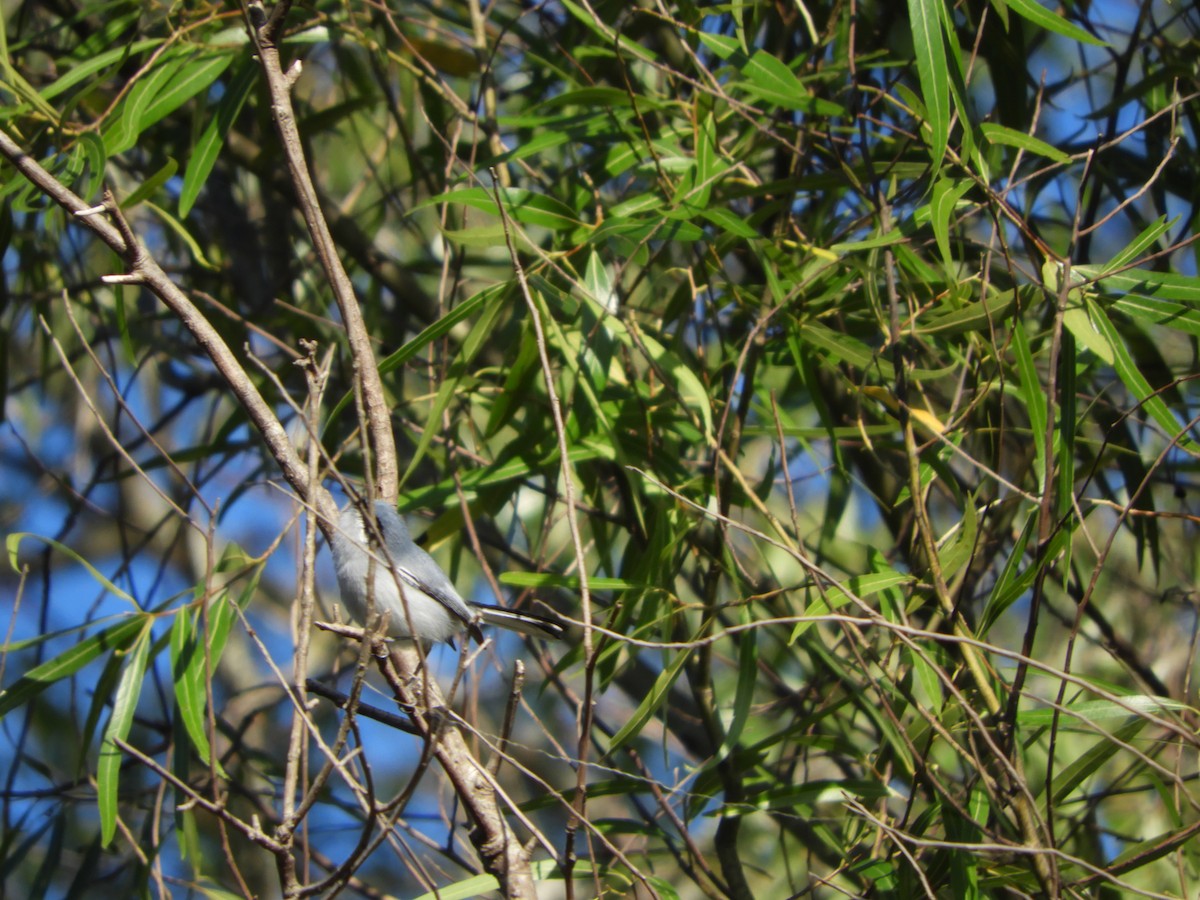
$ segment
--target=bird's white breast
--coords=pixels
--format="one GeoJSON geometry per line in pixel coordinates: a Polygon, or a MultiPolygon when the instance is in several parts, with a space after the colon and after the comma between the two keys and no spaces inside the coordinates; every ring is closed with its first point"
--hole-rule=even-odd
{"type": "Polygon", "coordinates": [[[366,587],[369,568],[373,570],[373,599],[376,613],[388,612],[388,635],[407,639],[415,633],[427,644],[448,640],[461,630],[462,624],[438,601],[401,579],[392,571],[384,554],[378,551],[374,553],[374,566],[369,566],[372,556],[362,520],[356,509],[348,508],[339,516],[340,540],[336,541],[332,549],[341,597],[351,615],[361,623],[366,623],[368,593],[366,587]],[[402,601],[398,580],[405,590],[402,601]]]}

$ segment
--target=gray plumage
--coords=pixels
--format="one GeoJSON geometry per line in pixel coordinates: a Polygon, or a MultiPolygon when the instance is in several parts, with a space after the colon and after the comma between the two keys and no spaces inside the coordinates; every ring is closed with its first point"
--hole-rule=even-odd
{"type": "Polygon", "coordinates": [[[480,623],[492,624],[538,638],[557,639],[565,632],[558,623],[538,615],[465,601],[433,558],[413,542],[403,518],[391,504],[378,500],[373,507],[376,521],[371,529],[365,529],[359,510],[351,503],[340,512],[336,534],[331,546],[342,602],[353,617],[365,623],[367,607],[367,576],[370,558],[374,558],[373,596],[376,612],[389,612],[388,633],[399,638],[419,638],[425,645],[452,640],[464,630],[481,641],[480,623]]]}

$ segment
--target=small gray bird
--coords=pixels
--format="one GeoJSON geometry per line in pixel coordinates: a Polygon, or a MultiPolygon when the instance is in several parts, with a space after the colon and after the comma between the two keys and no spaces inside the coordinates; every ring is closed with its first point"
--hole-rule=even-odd
{"type": "Polygon", "coordinates": [[[543,616],[465,601],[433,558],[413,542],[404,520],[391,504],[378,500],[374,505],[375,527],[366,530],[359,510],[352,502],[340,512],[337,532],[331,545],[342,602],[359,622],[365,622],[367,609],[367,578],[369,559],[375,558],[373,593],[376,612],[389,612],[388,633],[394,637],[419,639],[427,646],[440,642],[448,642],[465,629],[478,640],[483,640],[479,624],[490,624],[542,639],[559,639],[565,634],[561,625],[543,616]],[[403,602],[398,584],[403,588],[403,602]]]}

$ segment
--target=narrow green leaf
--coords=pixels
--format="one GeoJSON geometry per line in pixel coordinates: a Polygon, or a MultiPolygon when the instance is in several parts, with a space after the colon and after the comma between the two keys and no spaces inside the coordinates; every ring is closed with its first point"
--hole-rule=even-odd
{"type": "Polygon", "coordinates": [[[0,84],[7,86],[10,93],[22,101],[22,106],[27,105],[52,122],[57,121],[58,115],[56,111],[13,64],[7,37],[6,16],[0,16],[0,84]]]}
{"type": "Polygon", "coordinates": [[[1112,308],[1124,314],[1151,324],[1174,329],[1200,338],[1200,311],[1187,305],[1140,295],[1130,294],[1113,302],[1112,308]]]}
{"type": "Polygon", "coordinates": [[[977,514],[974,497],[970,495],[964,505],[964,513],[951,541],[939,547],[938,554],[943,577],[948,580],[958,571],[971,560],[976,550],[976,540],[978,532],[977,514]]]}
{"type": "Polygon", "coordinates": [[[1134,263],[1143,253],[1157,243],[1159,238],[1174,226],[1178,222],[1179,217],[1168,220],[1164,214],[1144,229],[1139,235],[1109,261],[1103,268],[1105,272],[1122,268],[1134,263]]]}
{"type": "Polygon", "coordinates": [[[206,700],[205,695],[205,671],[204,652],[197,638],[196,627],[197,610],[188,608],[178,610],[170,634],[170,645],[172,672],[177,711],[188,735],[202,760],[208,764],[210,748],[205,723],[206,700]]]}
{"type": "Polygon", "coordinates": [[[938,312],[922,317],[917,324],[917,333],[924,335],[938,334],[946,336],[972,331],[988,334],[1009,319],[1011,314],[1016,310],[1017,291],[1011,290],[989,295],[982,300],[970,302],[965,306],[942,313],[938,312]]]}
{"type": "Polygon", "coordinates": [[[690,218],[690,210],[676,210],[669,213],[637,221],[608,219],[592,233],[593,242],[598,244],[614,236],[619,236],[629,241],[640,243],[651,240],[687,243],[704,240],[705,236],[703,229],[685,219],[690,218]]]}
{"type": "Polygon", "coordinates": [[[177,109],[189,100],[208,88],[233,61],[234,54],[222,51],[215,53],[209,52],[201,53],[190,59],[167,79],[155,93],[152,100],[144,107],[136,124],[138,134],[177,109]]]}
{"type": "Polygon", "coordinates": [[[69,69],[66,73],[45,87],[40,92],[43,99],[49,100],[109,66],[116,65],[147,50],[155,48],[163,43],[163,39],[156,38],[137,41],[126,46],[121,46],[93,56],[69,69]]]}
{"type": "MultiPolygon", "coordinates": [[[[614,330],[621,329],[614,317],[600,315],[600,306],[589,298],[585,298],[583,311],[600,330],[600,339],[587,341],[578,332],[565,330],[554,316],[543,316],[547,331],[551,342],[574,382],[564,378],[563,396],[568,396],[570,388],[577,388],[582,395],[600,430],[604,436],[596,445],[601,452],[618,453],[620,444],[613,433],[613,420],[599,396],[607,383],[608,371],[592,348],[604,349],[614,330]]],[[[555,298],[558,294],[557,287],[547,280],[535,275],[530,280],[538,289],[534,292],[535,302],[544,302],[543,298],[555,298]]],[[[578,426],[582,420],[579,411],[572,410],[572,425],[578,426]]],[[[579,439],[591,444],[592,433],[581,433],[579,439]]]]}
{"type": "Polygon", "coordinates": [[[584,275],[583,286],[594,301],[602,308],[611,312],[615,312],[617,304],[617,298],[611,274],[599,255],[594,250],[589,253],[584,275]]]}
{"type": "MultiPolygon", "coordinates": [[[[1035,510],[1027,519],[1024,527],[1008,558],[1000,577],[992,590],[980,620],[979,637],[983,637],[1003,613],[1029,590],[1038,570],[1037,565],[1029,565],[1022,569],[1025,549],[1035,529],[1036,515],[1035,510]]],[[[1055,560],[1062,553],[1079,523],[1078,517],[1069,517],[1061,528],[1055,532],[1039,557],[1046,560],[1055,560]]]]}
{"type": "Polygon", "coordinates": [[[55,176],[64,184],[74,186],[82,181],[84,172],[89,166],[89,151],[85,144],[78,142],[66,148],[56,161],[58,166],[55,176]]]}
{"type": "Polygon", "coordinates": [[[1024,323],[1018,322],[1012,332],[1012,346],[1017,365],[1018,385],[1030,422],[1031,438],[1035,453],[1035,469],[1038,484],[1043,484],[1046,470],[1045,441],[1048,411],[1046,394],[1033,358],[1024,323]]]}
{"type": "Polygon", "coordinates": [[[235,600],[227,591],[223,591],[209,609],[207,642],[212,666],[216,666],[221,660],[228,636],[240,610],[245,610],[257,591],[257,587],[263,571],[263,563],[258,563],[235,600]]]}
{"type": "Polygon", "coordinates": [[[104,180],[106,172],[106,159],[104,143],[98,134],[88,131],[78,136],[79,145],[86,160],[86,169],[89,176],[87,180],[81,183],[78,189],[82,199],[90,200],[95,196],[104,180]]]}
{"type": "MultiPolygon", "coordinates": [[[[192,884],[196,884],[202,873],[205,856],[197,825],[196,816],[197,810],[193,807],[185,805],[186,797],[177,789],[174,813],[175,835],[181,861],[191,861],[192,884]]],[[[183,783],[188,783],[189,771],[187,754],[176,754],[175,759],[174,774],[183,783]]],[[[182,743],[183,736],[178,734],[178,740],[182,743]]]]}
{"type": "Polygon", "coordinates": [[[656,193],[636,195],[609,208],[606,221],[610,222],[621,219],[654,212],[660,210],[664,205],[663,198],[656,193]]]}
{"type": "MultiPolygon", "coordinates": [[[[572,142],[575,138],[571,130],[554,128],[556,129],[538,134],[528,141],[522,141],[515,147],[503,153],[487,158],[489,166],[499,166],[523,160],[532,157],[538,157],[559,146],[572,142]]],[[[498,121],[503,124],[516,117],[498,117],[498,121]]]]}
{"type": "MultiPolygon", "coordinates": [[[[977,843],[982,838],[982,828],[987,825],[990,806],[986,790],[976,787],[972,790],[967,806],[967,817],[960,817],[948,808],[943,807],[949,838],[961,844],[977,843]]],[[[979,855],[968,852],[958,852],[950,855],[952,895],[963,900],[977,900],[985,896],[980,890],[981,868],[979,855]]]]}
{"type": "MultiPolygon", "coordinates": [[[[498,188],[498,193],[510,217],[523,224],[538,226],[554,230],[561,230],[578,227],[581,223],[574,210],[554,198],[522,188],[498,188]]],[[[442,204],[455,204],[469,206],[499,217],[499,212],[492,192],[480,187],[451,190],[424,200],[414,206],[414,210],[442,204]]]]}
{"type": "MultiPolygon", "coordinates": [[[[452,309],[447,314],[425,328],[415,337],[379,363],[379,373],[385,374],[401,367],[423,349],[446,334],[458,324],[476,314],[486,303],[500,299],[512,288],[510,283],[501,283],[486,288],[452,309]]],[[[353,403],[353,391],[347,391],[333,408],[326,421],[326,427],[335,422],[342,411],[353,403]]]]}
{"type": "MultiPolygon", "coordinates": [[[[549,588],[578,590],[582,580],[577,576],[568,576],[545,572],[509,571],[500,574],[499,579],[501,584],[525,588],[549,588]]],[[[588,580],[589,588],[594,591],[622,591],[645,590],[650,586],[622,578],[589,576],[588,580]]]]}
{"type": "Polygon", "coordinates": [[[181,219],[186,218],[213,168],[229,131],[256,83],[259,67],[254,60],[247,58],[239,63],[203,133],[193,148],[185,173],[179,201],[178,214],[181,219]]]}
{"type": "Polygon", "coordinates": [[[88,755],[102,718],[109,707],[124,669],[126,661],[121,652],[112,652],[108,657],[99,675],[89,686],[91,694],[91,701],[80,737],[79,748],[79,772],[82,776],[87,770],[89,765],[88,755]]]}
{"type": "Polygon", "coordinates": [[[101,821],[101,842],[107,847],[115,836],[116,826],[121,752],[116,745],[116,741],[124,741],[128,736],[144,679],[146,666],[152,641],[151,620],[147,617],[144,627],[132,647],[113,702],[113,709],[101,745],[96,778],[98,807],[101,821]]]}
{"type": "MultiPolygon", "coordinates": [[[[490,486],[528,478],[531,470],[538,470],[558,463],[557,447],[551,443],[544,454],[530,460],[527,456],[519,455],[506,459],[502,464],[480,469],[473,469],[463,475],[465,499],[474,502],[490,486]]],[[[456,488],[452,481],[404,490],[405,509],[432,508],[441,508],[457,499],[456,488]]],[[[600,450],[590,445],[580,445],[570,448],[568,456],[573,465],[579,465],[602,456],[600,450]]]]}
{"type": "MultiPolygon", "coordinates": [[[[1089,733],[1095,733],[1099,723],[1128,720],[1143,713],[1157,715],[1168,713],[1195,714],[1195,708],[1184,702],[1155,695],[1138,694],[1119,697],[1119,701],[1103,699],[1082,701],[1069,704],[1057,715],[1062,727],[1071,727],[1072,722],[1076,722],[1075,726],[1089,733]],[[1091,725],[1078,725],[1079,720],[1091,725]]],[[[1038,708],[1019,711],[1018,720],[1023,726],[1036,727],[1049,727],[1054,720],[1055,710],[1051,708],[1038,708]]]]}
{"type": "Polygon", "coordinates": [[[426,454],[434,436],[441,433],[441,416],[459,387],[463,375],[461,367],[452,366],[441,383],[426,416],[423,429],[417,444],[414,448],[408,466],[400,478],[400,485],[404,485],[426,454]]]}
{"type": "Polygon", "coordinates": [[[1059,163],[1064,164],[1070,162],[1070,156],[1050,144],[1019,131],[994,123],[982,123],[979,127],[980,131],[989,143],[1013,146],[1059,163]]]}
{"type": "Polygon", "coordinates": [[[978,629],[978,635],[980,639],[984,638],[1003,613],[1027,590],[1033,579],[1036,569],[1032,566],[1022,569],[1026,547],[1036,529],[1036,514],[1031,514],[1026,517],[1025,523],[1009,554],[985,605],[978,629]]]}
{"type": "MultiPolygon", "coordinates": [[[[1053,784],[1053,803],[1059,805],[1066,801],[1083,782],[1092,777],[1100,774],[1106,763],[1123,750],[1122,744],[1127,744],[1135,738],[1147,724],[1147,720],[1138,718],[1117,729],[1113,734],[1111,740],[1106,734],[1094,745],[1067,765],[1055,778],[1053,784]]],[[[1042,805],[1040,793],[1037,802],[1042,805]]]]}
{"type": "Polygon", "coordinates": [[[696,35],[702,43],[718,57],[723,60],[728,60],[735,54],[745,52],[741,42],[734,37],[703,31],[696,35]]]}
{"type": "MultiPolygon", "coordinates": [[[[742,239],[754,239],[760,237],[759,233],[743,218],[724,206],[712,206],[700,211],[700,216],[717,227],[723,233],[718,237],[728,235],[742,239]]],[[[769,277],[778,277],[777,267],[766,265],[763,269],[769,277]]],[[[762,254],[755,252],[761,260],[762,254]]]]}
{"type": "Polygon", "coordinates": [[[713,430],[712,410],[708,394],[699,378],[681,358],[647,334],[641,333],[640,338],[649,356],[671,379],[682,398],[700,417],[706,440],[711,438],[713,430]]]}
{"type": "MultiPolygon", "coordinates": [[[[491,249],[505,244],[507,236],[502,222],[497,221],[490,224],[462,229],[443,228],[440,233],[445,240],[459,247],[491,249]]],[[[523,253],[533,249],[532,243],[526,240],[521,232],[511,234],[518,251],[523,253]]]]}
{"type": "Polygon", "coordinates": [[[1108,47],[1108,43],[1093,36],[1085,30],[1067,21],[1035,0],[1004,0],[1007,7],[1029,21],[1051,31],[1073,40],[1095,46],[1108,47]]]}
{"type": "MultiPolygon", "coordinates": [[[[814,779],[800,784],[782,783],[777,787],[769,789],[757,794],[740,808],[747,810],[787,809],[796,807],[810,808],[827,803],[842,803],[849,796],[865,802],[894,798],[896,794],[885,785],[875,780],[848,777],[843,778],[814,779]]],[[[716,816],[725,815],[727,807],[711,809],[707,814],[716,816]]]]}
{"type": "Polygon", "coordinates": [[[715,116],[710,111],[697,128],[695,138],[695,157],[696,187],[701,193],[688,199],[700,206],[707,205],[711,190],[711,185],[728,167],[719,154],[719,141],[715,116]]]}
{"type": "Polygon", "coordinates": [[[175,175],[179,164],[173,159],[168,158],[166,164],[144,181],[132,192],[121,201],[120,206],[123,210],[131,209],[149,198],[164,184],[175,175]]]}
{"type": "MultiPolygon", "coordinates": [[[[540,101],[532,108],[537,111],[551,110],[563,107],[577,107],[587,111],[596,110],[604,110],[604,116],[612,109],[634,105],[633,98],[627,89],[621,88],[597,86],[590,86],[569,89],[540,101]]],[[[637,99],[637,108],[665,109],[667,104],[652,96],[645,97],[647,106],[643,107],[643,98],[639,95],[637,99]]],[[[500,124],[510,124],[509,117],[499,117],[500,124]]],[[[591,121],[590,115],[586,120],[591,121]]]]}
{"type": "Polygon", "coordinates": [[[381,374],[386,374],[399,368],[435,341],[441,338],[457,325],[475,315],[493,303],[499,304],[513,287],[508,283],[500,283],[486,288],[452,309],[439,319],[422,330],[418,335],[382,360],[379,367],[381,374]]]}
{"type": "Polygon", "coordinates": [[[180,220],[163,208],[146,200],[145,205],[147,210],[154,213],[172,231],[186,244],[192,257],[200,266],[211,271],[219,271],[220,267],[211,262],[205,257],[202,247],[180,220]]]}
{"type": "MultiPolygon", "coordinates": [[[[455,325],[473,316],[493,301],[500,302],[512,287],[508,281],[482,289],[468,300],[464,300],[441,318],[421,331],[419,335],[379,362],[379,374],[395,371],[432,343],[447,334],[455,325]]],[[[331,411],[325,422],[326,429],[333,424],[344,409],[348,409],[354,402],[354,391],[347,391],[331,411]]]]}
{"type": "MultiPolygon", "coordinates": [[[[831,613],[852,602],[853,598],[863,599],[876,593],[915,581],[914,576],[889,570],[850,577],[845,583],[845,588],[834,585],[828,586],[822,595],[818,595],[805,609],[805,616],[817,617],[831,613]]],[[[789,639],[789,644],[795,643],[814,623],[812,619],[797,622],[789,639]]]]}
{"type": "Polygon", "coordinates": [[[838,243],[831,245],[828,249],[835,254],[842,255],[858,251],[875,249],[889,246],[908,240],[908,236],[898,229],[894,229],[884,234],[856,241],[838,243]]]}
{"type": "Polygon", "coordinates": [[[906,647],[903,651],[913,669],[914,676],[923,690],[925,702],[935,715],[940,716],[944,707],[943,685],[934,666],[929,663],[924,656],[913,651],[906,647]]]}
{"type": "Polygon", "coordinates": [[[637,736],[649,720],[666,700],[673,685],[677,679],[689,657],[688,653],[675,653],[666,667],[661,671],[635,711],[613,737],[609,745],[608,752],[613,753],[632,738],[637,736]]]}
{"type": "MultiPolygon", "coordinates": [[[[758,659],[757,628],[743,631],[738,642],[738,672],[731,719],[717,754],[718,759],[725,759],[737,748],[744,728],[751,715],[755,687],[758,682],[758,659]]],[[[749,624],[751,620],[749,607],[743,607],[742,624],[749,624]]]]}
{"type": "Polygon", "coordinates": [[[1106,276],[1102,267],[1088,266],[1074,266],[1071,272],[1087,280],[1098,280],[1100,286],[1105,292],[1126,293],[1142,296],[1150,296],[1166,300],[1177,300],[1200,306],[1200,277],[1138,269],[1132,269],[1106,276]]]}
{"type": "Polygon", "coordinates": [[[695,164],[685,178],[681,180],[675,199],[675,204],[686,204],[698,209],[706,208],[710,203],[713,184],[728,167],[718,154],[718,141],[714,116],[710,112],[700,124],[696,131],[695,142],[695,164]]]}
{"type": "Polygon", "coordinates": [[[1192,454],[1200,452],[1200,447],[1188,436],[1184,427],[1162,398],[1150,385],[1131,356],[1119,333],[1105,313],[1093,302],[1088,300],[1088,310],[1092,322],[1101,336],[1111,345],[1114,356],[1114,367],[1121,380],[1170,439],[1178,439],[1179,446],[1192,454]]]}
{"type": "Polygon", "coordinates": [[[826,116],[841,116],[846,111],[838,105],[822,99],[814,98],[784,62],[772,54],[760,49],[754,52],[741,70],[749,81],[745,86],[751,94],[785,109],[807,111],[826,116]]]}
{"type": "Polygon", "coordinates": [[[1008,14],[1008,7],[1007,0],[991,0],[991,6],[998,14],[1004,29],[1007,33],[1010,27],[1010,22],[1008,14]]]}
{"type": "Polygon", "coordinates": [[[573,0],[560,0],[562,6],[583,25],[600,37],[606,46],[612,46],[622,54],[653,64],[658,62],[653,52],[642,44],[608,25],[594,13],[590,6],[583,6],[573,0]]]}
{"type": "Polygon", "coordinates": [[[20,542],[26,537],[42,542],[68,557],[85,568],[104,589],[113,595],[139,609],[141,608],[133,597],[119,588],[104,576],[89,562],[71,548],[57,541],[29,532],[13,532],[6,537],[6,544],[10,565],[15,572],[20,572],[19,557],[20,542]]]}
{"type": "Polygon", "coordinates": [[[872,885],[874,890],[886,896],[895,896],[901,883],[897,873],[897,866],[889,860],[881,859],[865,858],[854,862],[847,865],[847,871],[859,882],[872,885]]]}
{"type": "MultiPolygon", "coordinates": [[[[488,439],[496,437],[502,428],[512,423],[531,399],[535,377],[540,368],[537,344],[531,329],[524,329],[514,351],[510,354],[511,363],[505,375],[503,386],[492,403],[484,433],[488,439]]],[[[475,473],[493,471],[504,466],[504,461],[513,456],[523,458],[536,451],[529,446],[531,442],[525,440],[508,444],[493,463],[484,469],[474,469],[475,473]]]]}
{"type": "Polygon", "coordinates": [[[500,884],[496,876],[488,874],[469,875],[452,884],[439,887],[436,891],[419,895],[415,900],[466,900],[483,896],[491,896],[500,889],[500,884]]]}
{"type": "Polygon", "coordinates": [[[134,85],[122,104],[118,116],[105,128],[103,135],[107,151],[110,156],[123,152],[133,146],[141,133],[207,88],[232,62],[233,56],[231,52],[186,51],[176,55],[168,55],[159,61],[154,69],[134,85]]]}
{"type": "Polygon", "coordinates": [[[938,8],[943,0],[908,0],[910,23],[922,96],[931,133],[929,140],[931,157],[935,171],[940,168],[947,148],[950,120],[950,91],[949,76],[941,27],[941,14],[938,8]]]}
{"type": "Polygon", "coordinates": [[[958,267],[951,253],[949,239],[949,223],[959,201],[973,184],[969,181],[954,182],[947,178],[938,178],[933,185],[930,206],[930,221],[947,273],[952,275],[958,267]]]}
{"type": "Polygon", "coordinates": [[[827,116],[840,116],[845,114],[845,109],[836,103],[814,97],[785,63],[777,57],[760,49],[749,55],[736,38],[704,31],[696,33],[699,40],[720,59],[727,62],[746,79],[736,85],[755,98],[788,109],[805,111],[827,116]]]}
{"type": "Polygon", "coordinates": [[[1090,316],[1088,307],[1092,304],[1073,303],[1064,311],[1063,324],[1080,345],[1094,354],[1110,366],[1114,363],[1114,349],[1104,335],[1099,332],[1090,316]]]}
{"type": "Polygon", "coordinates": [[[141,129],[139,125],[145,111],[155,96],[187,61],[178,55],[167,55],[159,59],[155,68],[135,82],[126,95],[116,115],[108,120],[102,132],[107,154],[113,156],[126,151],[135,144],[141,129]]]}
{"type": "Polygon", "coordinates": [[[467,372],[466,364],[472,359],[486,337],[492,333],[495,320],[501,308],[499,304],[492,303],[482,306],[482,313],[472,328],[451,365],[429,409],[424,428],[401,480],[402,485],[408,480],[428,450],[434,436],[441,433],[440,423],[444,412],[452,398],[459,389],[467,372]]]}
{"type": "Polygon", "coordinates": [[[831,355],[834,361],[844,361],[863,371],[877,371],[882,379],[890,381],[894,376],[894,371],[890,362],[865,344],[850,336],[833,330],[816,322],[805,322],[802,331],[803,340],[808,344],[831,355]]]}
{"type": "MultiPolygon", "coordinates": [[[[1060,361],[1060,379],[1061,401],[1057,419],[1057,429],[1052,439],[1058,463],[1055,469],[1053,488],[1057,498],[1056,511],[1057,516],[1070,516],[1077,503],[1075,495],[1075,470],[1077,456],[1075,450],[1076,429],[1079,425],[1077,414],[1077,375],[1078,343],[1072,331],[1068,329],[1063,334],[1060,361]]],[[[1063,557],[1059,562],[1064,571],[1070,571],[1074,548],[1067,543],[1063,557]]],[[[1089,308],[1093,303],[1089,300],[1089,308]]]]}

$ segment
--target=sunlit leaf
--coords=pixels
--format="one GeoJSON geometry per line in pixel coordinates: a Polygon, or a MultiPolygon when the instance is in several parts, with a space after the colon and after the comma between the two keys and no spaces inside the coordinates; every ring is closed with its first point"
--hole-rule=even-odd
{"type": "Polygon", "coordinates": [[[139,634],[129,652],[113,702],[113,709],[102,739],[96,776],[98,805],[101,824],[101,841],[106,846],[111,843],[116,830],[119,779],[122,753],[116,743],[128,737],[141,691],[152,639],[150,628],[146,626],[139,634]]]}

